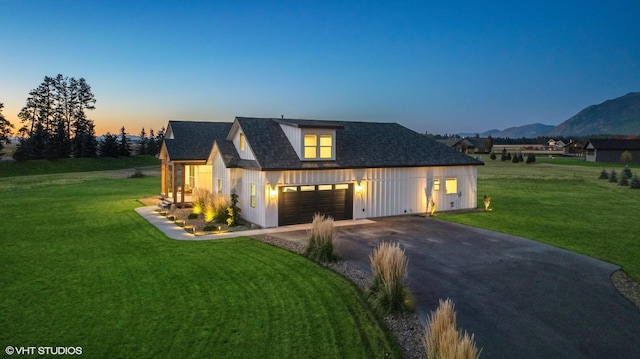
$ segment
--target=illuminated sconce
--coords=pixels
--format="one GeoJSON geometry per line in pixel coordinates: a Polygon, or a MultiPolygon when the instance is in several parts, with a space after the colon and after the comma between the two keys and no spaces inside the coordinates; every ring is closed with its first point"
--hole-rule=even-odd
{"type": "Polygon", "coordinates": [[[269,191],[270,198],[272,199],[272,200],[277,198],[278,193],[277,188],[273,187],[271,187],[269,191]]]}
{"type": "Polygon", "coordinates": [[[356,184],[355,188],[356,194],[362,194],[363,192],[363,186],[360,184],[356,184]]]}

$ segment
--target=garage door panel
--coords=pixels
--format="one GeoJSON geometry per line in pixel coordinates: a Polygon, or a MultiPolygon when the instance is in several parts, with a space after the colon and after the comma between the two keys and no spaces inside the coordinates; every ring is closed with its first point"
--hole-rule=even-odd
{"type": "Polygon", "coordinates": [[[339,184],[337,190],[335,185],[324,185],[312,186],[308,185],[300,186],[287,186],[280,189],[280,198],[278,208],[279,225],[284,225],[302,223],[310,223],[315,213],[318,213],[332,217],[336,220],[349,219],[353,218],[353,196],[352,185],[348,184],[339,184]],[[283,188],[288,189],[288,191],[284,193],[283,188]]]}

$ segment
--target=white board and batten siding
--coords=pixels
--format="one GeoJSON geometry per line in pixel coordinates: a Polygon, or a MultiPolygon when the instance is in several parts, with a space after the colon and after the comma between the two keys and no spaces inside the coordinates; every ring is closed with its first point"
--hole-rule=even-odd
{"type": "Polygon", "coordinates": [[[239,196],[243,217],[251,222],[267,228],[278,226],[278,198],[272,192],[277,193],[277,187],[285,185],[314,185],[348,183],[361,187],[361,192],[354,189],[353,212],[354,219],[370,218],[408,214],[425,213],[429,209],[427,205],[428,199],[433,198],[436,204],[437,211],[442,211],[475,208],[477,204],[476,182],[477,178],[477,170],[475,166],[454,166],[448,167],[380,168],[358,169],[275,171],[264,172],[238,169],[234,177],[242,178],[242,182],[236,182],[236,190],[239,196]],[[454,178],[457,182],[456,192],[446,194],[445,180],[454,178]],[[256,185],[255,207],[251,207],[251,183],[256,185]],[[440,190],[433,190],[433,179],[440,179],[440,190]],[[271,183],[278,183],[275,187],[271,183]]]}

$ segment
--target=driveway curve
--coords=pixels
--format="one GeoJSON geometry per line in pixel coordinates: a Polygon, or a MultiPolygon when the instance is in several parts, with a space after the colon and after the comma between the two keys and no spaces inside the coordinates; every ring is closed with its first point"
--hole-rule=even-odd
{"type": "Polygon", "coordinates": [[[375,219],[376,223],[337,229],[335,248],[345,261],[370,273],[369,255],[381,241],[393,241],[401,244],[409,260],[409,287],[415,298],[417,313],[423,325],[430,312],[437,308],[439,299],[451,298],[456,305],[458,328],[475,334],[477,346],[483,348],[481,358],[640,358],[640,310],[618,293],[609,277],[619,266],[527,239],[430,218],[414,216],[375,219]]]}

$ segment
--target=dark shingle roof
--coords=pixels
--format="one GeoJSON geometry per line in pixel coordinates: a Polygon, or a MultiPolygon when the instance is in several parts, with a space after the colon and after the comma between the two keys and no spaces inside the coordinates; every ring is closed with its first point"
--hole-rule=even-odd
{"type": "Polygon", "coordinates": [[[482,165],[482,162],[395,123],[358,122],[255,118],[237,117],[236,119],[243,131],[261,169],[266,170],[286,169],[341,168],[395,167],[474,165],[482,165]],[[336,148],[335,161],[301,161],[278,123],[288,123],[301,127],[336,128],[336,148]]]}
{"type": "Polygon", "coordinates": [[[640,140],[620,139],[591,139],[585,145],[585,149],[590,143],[594,148],[598,150],[640,150],[640,140]]]}
{"type": "MultiPolygon", "coordinates": [[[[231,128],[232,123],[214,122],[174,121],[169,121],[168,128],[171,132],[173,139],[165,139],[164,141],[169,158],[173,161],[200,160],[206,160],[210,154],[214,141],[223,142],[231,128]]],[[[223,144],[224,149],[230,157],[238,157],[233,144],[223,144]]]]}
{"type": "Polygon", "coordinates": [[[358,122],[236,117],[236,119],[256,159],[252,160],[240,159],[233,142],[227,139],[233,123],[208,122],[170,121],[169,127],[174,139],[165,139],[165,145],[171,161],[207,160],[214,143],[216,143],[227,168],[236,167],[265,170],[344,168],[407,167],[430,166],[481,165],[482,162],[395,123],[358,122]],[[304,128],[329,128],[336,130],[336,152],[334,161],[301,161],[279,124],[284,124],[304,128]]]}

